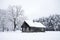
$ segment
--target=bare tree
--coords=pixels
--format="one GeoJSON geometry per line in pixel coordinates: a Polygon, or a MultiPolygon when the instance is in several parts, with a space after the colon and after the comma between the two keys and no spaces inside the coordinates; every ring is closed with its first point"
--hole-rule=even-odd
{"type": "Polygon", "coordinates": [[[9,13],[11,18],[8,19],[13,22],[14,26],[13,32],[14,31],[15,31],[17,24],[17,19],[18,17],[23,15],[23,11],[21,7],[22,6],[9,6],[9,13]]]}
{"type": "Polygon", "coordinates": [[[6,15],[6,11],[2,9],[0,9],[0,27],[1,31],[3,31],[4,33],[4,31],[6,27],[5,28],[6,22],[5,24],[6,15]]]}
{"type": "Polygon", "coordinates": [[[1,23],[3,30],[2,31],[4,32],[5,23],[3,22],[5,21],[4,18],[2,18],[1,23]]]}

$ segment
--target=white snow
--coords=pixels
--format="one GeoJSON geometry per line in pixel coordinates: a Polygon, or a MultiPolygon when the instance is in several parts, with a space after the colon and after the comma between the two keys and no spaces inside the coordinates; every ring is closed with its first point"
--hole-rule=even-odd
{"type": "Polygon", "coordinates": [[[39,32],[35,33],[37,32],[31,33],[23,33],[20,31],[17,31],[13,32],[0,32],[0,40],[60,40],[60,32],[59,31],[55,31],[55,32],[52,31],[48,32],[50,31],[44,32],[39,32]]]}
{"type": "Polygon", "coordinates": [[[46,27],[42,24],[38,22],[34,22],[31,20],[25,20],[28,25],[32,27],[44,27],[44,28],[46,27]]]}

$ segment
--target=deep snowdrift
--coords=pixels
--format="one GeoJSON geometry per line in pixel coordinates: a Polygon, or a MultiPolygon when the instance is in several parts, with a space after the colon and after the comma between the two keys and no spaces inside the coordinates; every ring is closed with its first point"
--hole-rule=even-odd
{"type": "Polygon", "coordinates": [[[0,32],[0,40],[60,40],[60,32],[58,31],[52,32],[54,31],[46,32],[39,32],[35,33],[37,32],[31,33],[23,33],[19,31],[14,31],[16,32],[0,32]]]}

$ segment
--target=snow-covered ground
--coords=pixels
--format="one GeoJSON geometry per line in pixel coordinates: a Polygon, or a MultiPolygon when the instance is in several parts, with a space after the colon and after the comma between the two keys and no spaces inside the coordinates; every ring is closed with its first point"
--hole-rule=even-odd
{"type": "Polygon", "coordinates": [[[48,31],[44,32],[40,32],[34,33],[36,32],[32,33],[23,33],[19,31],[14,31],[16,32],[0,32],[0,40],[60,40],[60,32],[58,31],[54,31],[56,32],[50,31],[51,32],[48,31]]]}

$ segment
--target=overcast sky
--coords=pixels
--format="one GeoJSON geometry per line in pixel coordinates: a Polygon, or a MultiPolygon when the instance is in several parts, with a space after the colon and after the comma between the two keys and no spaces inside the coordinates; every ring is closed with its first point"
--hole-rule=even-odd
{"type": "Polygon", "coordinates": [[[24,10],[24,14],[30,19],[40,18],[41,17],[46,17],[53,14],[60,14],[60,0],[0,0],[0,7],[1,9],[5,9],[10,5],[21,5],[24,10]]]}

